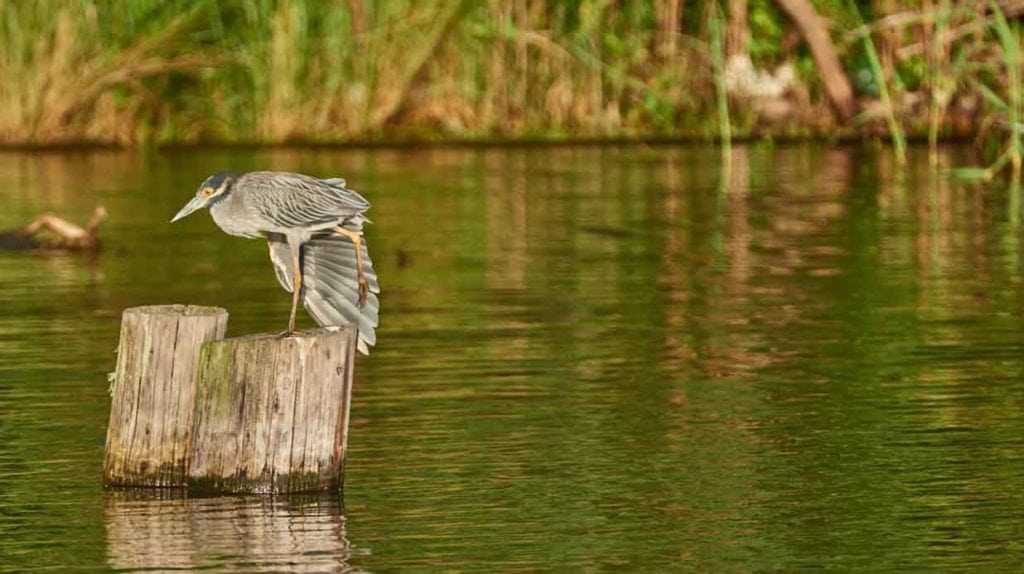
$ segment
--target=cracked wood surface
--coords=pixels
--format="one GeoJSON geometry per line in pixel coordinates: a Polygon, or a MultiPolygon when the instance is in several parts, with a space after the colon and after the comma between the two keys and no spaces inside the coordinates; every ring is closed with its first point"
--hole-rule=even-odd
{"type": "Polygon", "coordinates": [[[210,342],[203,346],[196,386],[196,409],[192,433],[188,485],[193,492],[303,492],[341,489],[356,345],[356,329],[352,325],[301,332],[285,338],[274,335],[257,335],[210,342]]]}
{"type": "Polygon", "coordinates": [[[193,492],[309,492],[341,489],[357,335],[354,325],[302,332],[286,338],[265,334],[223,340],[229,315],[221,308],[170,305],[132,308],[124,311],[106,443],[104,481],[107,486],[186,487],[193,492]]]}
{"type": "Polygon", "coordinates": [[[187,472],[187,452],[192,423],[195,375],[201,346],[204,342],[223,338],[228,320],[227,310],[219,308],[178,305],[132,307],[123,313],[112,394],[112,402],[105,447],[104,480],[106,485],[173,487],[184,486],[187,472]]]}

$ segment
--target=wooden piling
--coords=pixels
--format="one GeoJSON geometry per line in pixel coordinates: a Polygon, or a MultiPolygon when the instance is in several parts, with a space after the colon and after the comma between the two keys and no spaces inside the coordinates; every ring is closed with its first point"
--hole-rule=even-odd
{"type": "Polygon", "coordinates": [[[124,312],[104,464],[106,486],[187,487],[190,492],[215,493],[276,493],[338,490],[342,484],[357,335],[355,326],[334,327],[298,333],[292,336],[262,335],[223,339],[228,315],[223,309],[175,305],[132,308],[124,312]]]}
{"type": "Polygon", "coordinates": [[[112,403],[106,441],[104,480],[109,485],[168,487],[185,486],[187,472],[187,450],[194,404],[194,377],[202,343],[224,337],[228,316],[225,309],[180,305],[132,307],[123,312],[116,368],[112,390],[112,403]]]}
{"type": "Polygon", "coordinates": [[[196,404],[188,482],[189,490],[201,492],[306,492],[340,489],[342,483],[357,330],[351,326],[302,332],[284,339],[275,335],[261,335],[229,339],[205,345],[199,367],[196,404]]]}

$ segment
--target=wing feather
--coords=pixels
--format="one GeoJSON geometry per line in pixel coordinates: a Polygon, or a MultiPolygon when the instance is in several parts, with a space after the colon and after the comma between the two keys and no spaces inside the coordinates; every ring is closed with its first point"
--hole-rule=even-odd
{"type": "MultiPolygon", "coordinates": [[[[364,240],[363,245],[364,272],[370,287],[366,302],[361,308],[358,303],[358,276],[354,245],[346,236],[325,233],[316,235],[304,244],[301,258],[303,278],[301,298],[306,309],[320,326],[354,324],[358,327],[358,350],[366,355],[376,341],[375,330],[379,322],[379,300],[377,295],[380,291],[377,275],[364,240]]],[[[286,291],[292,292],[291,252],[289,246],[280,235],[268,234],[268,242],[270,255],[278,281],[286,291]]]]}
{"type": "Polygon", "coordinates": [[[337,178],[325,180],[296,173],[259,171],[244,174],[236,184],[252,190],[247,196],[257,214],[278,228],[285,229],[303,228],[316,229],[345,223],[354,219],[366,221],[362,213],[370,208],[370,204],[357,192],[347,188],[343,179],[337,178]]]}

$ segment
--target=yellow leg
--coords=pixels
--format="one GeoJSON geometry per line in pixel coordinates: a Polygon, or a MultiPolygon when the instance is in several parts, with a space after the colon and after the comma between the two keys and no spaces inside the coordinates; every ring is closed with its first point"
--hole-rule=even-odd
{"type": "Polygon", "coordinates": [[[299,253],[300,246],[292,246],[293,280],[293,298],[287,333],[285,334],[290,335],[295,331],[295,326],[297,307],[299,301],[302,281],[299,253]]]}
{"type": "Polygon", "coordinates": [[[368,282],[365,277],[364,266],[362,255],[362,243],[363,241],[362,232],[356,232],[340,227],[334,228],[338,234],[349,238],[353,243],[356,251],[357,273],[359,296],[359,307],[363,306],[366,302],[368,296],[369,288],[368,282]]]}

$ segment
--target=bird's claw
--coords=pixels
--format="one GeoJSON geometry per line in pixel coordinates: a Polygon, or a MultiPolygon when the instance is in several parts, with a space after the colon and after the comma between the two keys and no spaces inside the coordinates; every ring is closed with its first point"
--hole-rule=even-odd
{"type": "Polygon", "coordinates": [[[281,332],[276,335],[276,338],[281,339],[287,338],[292,336],[296,332],[293,330],[289,329],[281,332]]]}

